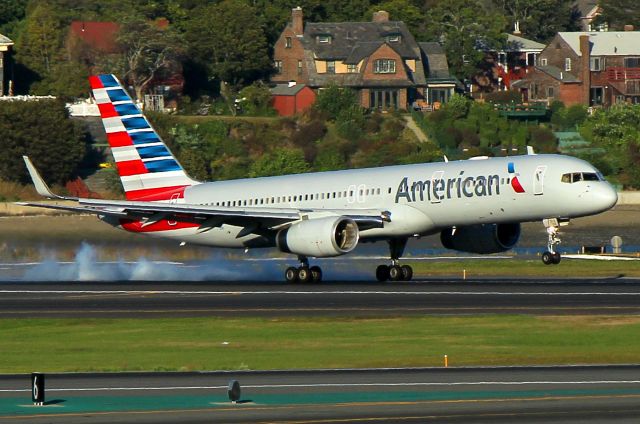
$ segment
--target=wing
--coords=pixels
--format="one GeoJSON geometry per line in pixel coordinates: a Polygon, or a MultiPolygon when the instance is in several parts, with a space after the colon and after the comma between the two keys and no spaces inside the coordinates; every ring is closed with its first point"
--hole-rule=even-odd
{"type": "Polygon", "coordinates": [[[58,196],[51,191],[26,155],[24,159],[35,186],[39,194],[47,198],[68,201],[62,204],[55,204],[32,202],[17,202],[18,205],[92,214],[132,220],[142,220],[146,225],[163,220],[197,223],[204,227],[217,226],[226,223],[243,225],[258,224],[265,228],[277,229],[288,225],[293,222],[312,217],[327,215],[345,216],[351,218],[357,223],[360,230],[375,228],[382,228],[385,222],[390,222],[390,212],[373,209],[312,209],[290,208],[213,207],[205,205],[134,201],[74,198],[58,196]]]}

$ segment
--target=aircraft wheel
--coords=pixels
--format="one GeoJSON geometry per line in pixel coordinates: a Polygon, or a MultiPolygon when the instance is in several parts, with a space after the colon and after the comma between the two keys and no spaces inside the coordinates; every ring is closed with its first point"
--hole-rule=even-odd
{"type": "Polygon", "coordinates": [[[290,267],[286,269],[285,274],[285,279],[287,283],[293,283],[297,282],[298,278],[298,269],[294,267],[290,267]]]}
{"type": "Polygon", "coordinates": [[[402,280],[406,281],[410,281],[412,279],[413,275],[413,270],[411,266],[407,265],[403,265],[402,267],[401,265],[402,275],[402,280]]]}
{"type": "Polygon", "coordinates": [[[309,268],[305,266],[298,268],[298,281],[302,283],[306,283],[310,281],[312,277],[311,272],[309,268]]]}
{"type": "Polygon", "coordinates": [[[392,281],[401,281],[403,278],[403,274],[402,269],[400,266],[396,265],[392,265],[389,269],[389,276],[392,281]]]}
{"type": "Polygon", "coordinates": [[[376,277],[379,282],[383,282],[388,280],[389,278],[390,271],[390,267],[386,265],[379,265],[376,270],[376,277]]]}
{"type": "Polygon", "coordinates": [[[561,254],[556,252],[557,253],[552,254],[552,260],[553,264],[559,264],[561,261],[561,254]]]}
{"type": "Polygon", "coordinates": [[[545,251],[542,255],[542,262],[546,265],[550,265],[554,263],[554,258],[552,253],[548,251],[545,251]]]}
{"type": "Polygon", "coordinates": [[[314,283],[318,283],[322,281],[322,271],[320,267],[318,266],[313,266],[310,268],[311,276],[311,281],[314,283]]]}

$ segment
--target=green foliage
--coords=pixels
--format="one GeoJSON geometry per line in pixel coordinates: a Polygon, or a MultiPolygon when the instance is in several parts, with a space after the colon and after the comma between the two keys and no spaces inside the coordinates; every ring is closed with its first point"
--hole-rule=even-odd
{"type": "Polygon", "coordinates": [[[3,135],[3,139],[0,145],[0,178],[10,181],[29,181],[22,157],[27,154],[39,170],[45,180],[51,183],[64,183],[72,177],[84,155],[85,147],[81,132],[68,117],[64,103],[54,100],[43,100],[30,102],[10,101],[0,102],[0,130],[3,135]]]}
{"type": "Polygon", "coordinates": [[[193,58],[208,68],[213,77],[236,86],[242,83],[248,84],[269,74],[273,68],[268,55],[268,47],[267,40],[261,26],[256,23],[257,10],[244,1],[240,0],[224,0],[218,3],[211,3],[194,10],[193,18],[187,23],[188,27],[187,36],[193,58]]]}
{"type": "Polygon", "coordinates": [[[480,42],[497,47],[504,45],[505,37],[503,33],[506,23],[504,17],[499,14],[487,12],[478,0],[453,0],[439,2],[429,10],[426,16],[426,22],[430,23],[426,26],[426,37],[433,41],[443,41],[449,65],[454,75],[461,79],[475,75],[485,57],[483,52],[476,48],[480,42]]]}
{"type": "Polygon", "coordinates": [[[445,112],[449,114],[453,119],[458,119],[466,117],[469,111],[471,104],[471,100],[463,96],[456,94],[454,94],[444,106],[445,112]]]}
{"type": "Polygon", "coordinates": [[[275,115],[275,110],[270,107],[272,96],[267,86],[260,82],[254,82],[254,83],[244,88],[240,91],[239,96],[243,100],[241,104],[244,114],[254,116],[275,115]]]}
{"type": "Polygon", "coordinates": [[[336,128],[339,135],[344,138],[350,140],[357,140],[361,137],[365,122],[364,111],[359,105],[354,104],[340,111],[337,116],[336,121],[336,128]]]}
{"type": "Polygon", "coordinates": [[[634,25],[636,29],[640,28],[640,4],[635,0],[600,0],[599,3],[603,10],[602,16],[598,17],[596,23],[603,22],[608,23],[610,30],[623,30],[624,25],[634,25]]]}
{"type": "Polygon", "coordinates": [[[370,7],[362,18],[365,21],[371,21],[374,12],[382,10],[389,12],[390,21],[403,21],[408,27],[411,33],[416,36],[420,33],[422,26],[423,28],[425,18],[421,10],[408,0],[385,0],[370,7]]]}
{"type": "Polygon", "coordinates": [[[558,102],[553,102],[555,103],[551,109],[551,123],[554,128],[560,131],[567,131],[574,130],[586,120],[588,116],[587,106],[581,105],[573,105],[568,108],[564,107],[565,106],[558,102]]]}
{"type": "Polygon", "coordinates": [[[581,127],[581,134],[591,141],[594,147],[601,147],[605,149],[607,158],[611,164],[614,173],[625,187],[640,188],[640,105],[616,105],[607,110],[598,111],[590,118],[585,121],[581,127]]]}
{"type": "Polygon", "coordinates": [[[249,172],[249,177],[256,177],[302,173],[306,172],[310,170],[309,166],[305,160],[303,151],[299,149],[276,148],[271,152],[261,157],[251,165],[249,172]]]}
{"type": "MultiPolygon", "coordinates": [[[[342,88],[335,84],[332,84],[324,89],[319,91],[313,108],[322,113],[326,114],[327,118],[335,121],[344,110],[347,115],[355,112],[352,108],[358,104],[356,92],[348,88],[342,88]]],[[[348,119],[346,115],[344,119],[348,119]]]]}
{"type": "Polygon", "coordinates": [[[507,91],[497,91],[485,94],[484,98],[488,102],[497,104],[522,103],[522,95],[519,91],[509,90],[507,91]]]}

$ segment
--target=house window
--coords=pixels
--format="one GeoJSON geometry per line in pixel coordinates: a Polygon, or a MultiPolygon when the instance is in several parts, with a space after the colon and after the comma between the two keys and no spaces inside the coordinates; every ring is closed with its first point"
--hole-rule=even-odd
{"type": "Polygon", "coordinates": [[[387,40],[391,43],[396,43],[401,41],[401,37],[400,34],[392,34],[394,35],[390,35],[387,40]]]}
{"type": "Polygon", "coordinates": [[[626,94],[636,95],[640,94],[640,80],[630,80],[626,81],[626,94]]]}
{"type": "Polygon", "coordinates": [[[347,67],[347,72],[350,73],[357,73],[357,65],[352,64],[348,64],[347,67]]]}
{"type": "Polygon", "coordinates": [[[274,65],[277,74],[281,74],[283,69],[283,62],[280,60],[276,60],[274,61],[274,65]]]}
{"type": "Polygon", "coordinates": [[[640,57],[628,57],[624,59],[624,66],[627,68],[640,68],[640,57]]]}
{"type": "Polygon", "coordinates": [[[602,61],[603,61],[601,57],[591,57],[590,60],[590,70],[593,71],[601,71],[603,67],[602,65],[602,61]]]}
{"type": "Polygon", "coordinates": [[[590,106],[602,105],[603,103],[603,87],[591,87],[590,92],[590,106]]]}
{"type": "Polygon", "coordinates": [[[303,69],[302,60],[298,60],[297,63],[297,71],[298,75],[301,75],[303,73],[303,69]]]}
{"type": "Polygon", "coordinates": [[[395,60],[391,59],[377,59],[374,63],[374,73],[395,73],[396,71],[395,60]]]}
{"type": "Polygon", "coordinates": [[[565,58],[565,65],[564,70],[567,71],[571,71],[571,58],[565,58]]]}
{"type": "Polygon", "coordinates": [[[553,98],[554,96],[554,88],[552,87],[547,87],[547,97],[549,98],[553,98]]]}
{"type": "Polygon", "coordinates": [[[540,65],[543,66],[547,66],[548,62],[547,58],[541,58],[540,61],[540,65]]]}
{"type": "Polygon", "coordinates": [[[371,109],[378,109],[383,110],[394,109],[398,109],[398,90],[378,90],[374,89],[370,91],[370,103],[369,105],[371,109]]]}
{"type": "Polygon", "coordinates": [[[285,40],[285,48],[291,48],[292,46],[292,38],[290,37],[286,37],[285,40]]]}
{"type": "Polygon", "coordinates": [[[327,35],[319,35],[317,38],[318,43],[331,43],[331,36],[327,35]]]}
{"type": "Polygon", "coordinates": [[[327,61],[326,64],[326,69],[327,73],[335,74],[335,61],[327,61]]]}

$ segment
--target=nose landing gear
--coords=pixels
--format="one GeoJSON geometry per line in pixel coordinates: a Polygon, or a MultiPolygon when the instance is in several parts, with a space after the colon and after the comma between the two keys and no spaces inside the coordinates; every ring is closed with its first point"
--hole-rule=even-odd
{"type": "Polygon", "coordinates": [[[404,238],[402,239],[392,239],[388,241],[391,260],[391,265],[379,265],[376,270],[376,279],[381,282],[389,280],[394,281],[410,281],[413,276],[413,270],[411,266],[407,265],[399,265],[399,258],[403,253],[408,239],[404,238]]]}
{"type": "Polygon", "coordinates": [[[542,261],[545,265],[549,265],[553,264],[555,265],[559,264],[561,260],[561,256],[559,252],[556,252],[555,247],[561,243],[561,240],[558,236],[559,230],[559,226],[568,224],[568,220],[566,224],[564,222],[560,223],[558,219],[544,219],[543,224],[545,225],[548,236],[547,251],[543,252],[542,257],[542,261]]]}

